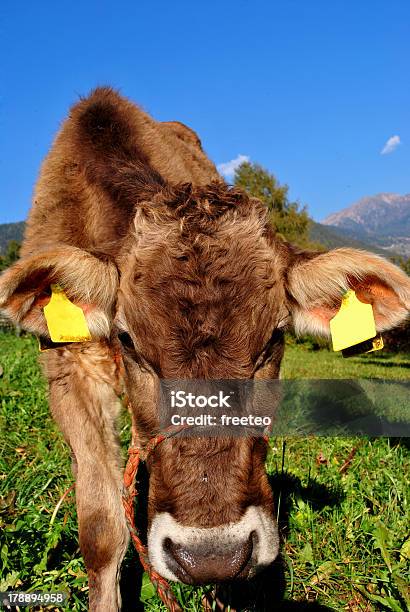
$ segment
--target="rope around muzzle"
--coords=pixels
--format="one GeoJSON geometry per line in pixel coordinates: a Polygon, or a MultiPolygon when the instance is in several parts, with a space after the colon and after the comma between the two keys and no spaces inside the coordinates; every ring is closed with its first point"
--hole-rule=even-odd
{"type": "MultiPolygon", "coordinates": [[[[148,457],[162,441],[176,435],[191,426],[181,425],[179,426],[171,426],[152,438],[148,443],[144,449],[135,446],[131,446],[128,451],[129,457],[125,469],[123,478],[124,488],[122,499],[126,521],[134,547],[138,553],[141,564],[144,570],[148,575],[160,598],[167,607],[170,612],[183,612],[175,597],[167,580],[155,571],[150,562],[149,559],[147,546],[143,544],[140,538],[139,532],[135,524],[134,502],[135,498],[138,494],[135,484],[135,479],[138,469],[140,461],[146,461],[148,457]]],[[[269,431],[265,430],[262,438],[267,445],[269,438],[269,431]]]]}
{"type": "Polygon", "coordinates": [[[154,437],[150,440],[144,449],[135,446],[131,446],[128,451],[129,457],[125,469],[123,478],[124,488],[122,499],[127,524],[134,547],[138,553],[141,564],[144,570],[148,575],[160,598],[167,607],[170,612],[183,612],[174,595],[168,582],[154,570],[149,560],[148,551],[147,546],[143,544],[140,538],[139,532],[135,524],[134,503],[135,498],[138,494],[135,484],[135,479],[138,469],[140,461],[146,461],[147,458],[162,441],[175,435],[187,427],[185,426],[171,426],[154,437]]]}

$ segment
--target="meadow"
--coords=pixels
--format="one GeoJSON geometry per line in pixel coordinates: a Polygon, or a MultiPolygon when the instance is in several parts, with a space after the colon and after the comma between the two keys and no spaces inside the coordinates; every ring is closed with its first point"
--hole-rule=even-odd
{"type": "MultiPolygon", "coordinates": [[[[410,556],[409,509],[409,439],[369,438],[304,438],[271,438],[267,467],[274,493],[276,511],[282,537],[282,554],[270,572],[254,588],[249,606],[242,602],[243,609],[256,610],[268,609],[290,611],[314,610],[359,611],[386,610],[396,612],[410,610],[409,569],[410,556]]],[[[72,490],[65,494],[73,482],[67,447],[49,415],[44,381],[37,363],[37,341],[29,336],[17,337],[10,333],[0,333],[0,434],[0,590],[65,591],[70,594],[66,610],[86,610],[87,592],[86,576],[78,545],[74,494],[72,490]]],[[[382,353],[344,359],[326,349],[316,350],[291,342],[287,348],[283,369],[284,378],[390,378],[403,380],[409,378],[410,359],[408,355],[382,353]]],[[[164,610],[146,576],[141,576],[136,556],[130,548],[124,563],[124,609],[164,610]]],[[[202,610],[202,598],[211,589],[172,585],[184,611],[202,610]]],[[[125,457],[129,433],[128,417],[124,412],[120,425],[125,457]]]]}

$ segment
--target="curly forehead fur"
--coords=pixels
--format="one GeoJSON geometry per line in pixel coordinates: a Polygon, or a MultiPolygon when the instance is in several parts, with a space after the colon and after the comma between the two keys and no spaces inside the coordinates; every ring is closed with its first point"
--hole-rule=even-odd
{"type": "Polygon", "coordinates": [[[283,315],[283,289],[278,285],[283,274],[284,262],[279,250],[272,250],[265,211],[260,202],[233,188],[216,182],[206,187],[179,186],[157,194],[151,202],[141,204],[135,218],[135,234],[124,247],[127,254],[126,273],[122,282],[123,306],[128,329],[133,330],[137,344],[143,346],[153,364],[163,376],[216,377],[246,377],[251,375],[255,359],[283,315]]]}

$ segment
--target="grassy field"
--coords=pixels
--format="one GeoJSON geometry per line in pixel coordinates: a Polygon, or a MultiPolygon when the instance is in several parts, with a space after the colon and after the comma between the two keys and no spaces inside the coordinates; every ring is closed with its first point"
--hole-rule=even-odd
{"type": "MultiPolygon", "coordinates": [[[[404,440],[344,438],[271,439],[267,466],[275,496],[277,514],[283,541],[281,558],[261,584],[255,586],[254,602],[258,597],[273,610],[338,610],[355,611],[390,610],[394,612],[408,610],[410,605],[409,578],[410,541],[409,526],[409,449],[404,440]]],[[[33,338],[1,334],[0,339],[0,362],[3,372],[0,382],[0,590],[66,590],[70,596],[67,610],[86,610],[87,590],[86,577],[78,546],[74,494],[70,492],[63,502],[59,502],[72,481],[67,448],[49,416],[44,383],[37,364],[37,344],[33,338]]],[[[286,378],[409,378],[410,357],[403,355],[375,354],[346,360],[326,350],[315,351],[291,344],[287,349],[283,371],[286,378]]],[[[125,571],[134,611],[141,596],[140,610],[164,610],[148,581],[139,582],[135,555],[130,550],[125,561],[125,571]]],[[[175,585],[174,589],[184,610],[200,610],[203,590],[175,585]]],[[[129,425],[125,414],[120,425],[125,446],[129,433],[129,425]]],[[[262,610],[262,602],[248,608],[262,610]]]]}

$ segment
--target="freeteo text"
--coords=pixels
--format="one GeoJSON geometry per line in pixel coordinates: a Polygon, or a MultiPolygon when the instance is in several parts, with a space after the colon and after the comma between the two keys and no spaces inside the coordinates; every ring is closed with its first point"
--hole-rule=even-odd
{"type": "Polygon", "coordinates": [[[202,414],[195,416],[185,416],[174,414],[171,418],[172,425],[178,426],[182,425],[193,426],[243,426],[247,427],[252,426],[271,426],[271,418],[267,416],[256,416],[251,414],[244,416],[235,416],[223,414],[219,416],[208,414],[202,414]]]}

